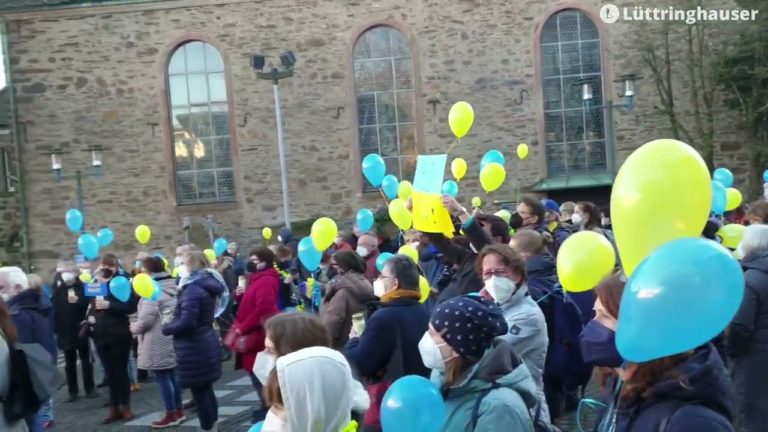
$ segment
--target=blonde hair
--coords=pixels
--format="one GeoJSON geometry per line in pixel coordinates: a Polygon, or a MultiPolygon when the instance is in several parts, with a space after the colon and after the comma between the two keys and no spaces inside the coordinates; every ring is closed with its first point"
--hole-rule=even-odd
{"type": "Polygon", "coordinates": [[[203,252],[199,250],[192,250],[187,253],[185,257],[185,262],[187,269],[190,273],[196,271],[203,269],[209,268],[211,267],[211,263],[203,252]]]}

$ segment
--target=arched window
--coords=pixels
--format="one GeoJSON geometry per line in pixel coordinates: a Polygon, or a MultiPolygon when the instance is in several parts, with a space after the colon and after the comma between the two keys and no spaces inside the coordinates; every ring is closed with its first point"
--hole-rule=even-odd
{"type": "MultiPolygon", "coordinates": [[[[415,170],[417,150],[417,127],[415,115],[415,89],[412,54],[406,40],[400,31],[388,26],[376,26],[365,31],[357,40],[354,47],[354,78],[355,84],[360,152],[361,159],[370,153],[378,153],[385,159],[388,174],[393,174],[400,179],[408,179],[412,181],[415,170]]],[[[371,190],[371,185],[364,181],[365,190],[371,190]]]]}
{"type": "Polygon", "coordinates": [[[540,45],[542,62],[541,68],[545,130],[545,146],[548,178],[567,177],[580,174],[603,173],[608,170],[603,110],[601,50],[599,34],[594,24],[582,11],[568,8],[553,15],[545,23],[541,33],[540,45]],[[581,87],[573,84],[584,78],[593,79],[593,100],[588,107],[583,103],[581,87]]]}
{"type": "Polygon", "coordinates": [[[190,41],[178,47],[171,56],[168,68],[168,80],[170,116],[173,128],[173,143],[177,201],[179,205],[235,201],[236,195],[230,141],[230,120],[228,111],[227,88],[223,59],[218,50],[211,45],[200,41],[190,41]]]}

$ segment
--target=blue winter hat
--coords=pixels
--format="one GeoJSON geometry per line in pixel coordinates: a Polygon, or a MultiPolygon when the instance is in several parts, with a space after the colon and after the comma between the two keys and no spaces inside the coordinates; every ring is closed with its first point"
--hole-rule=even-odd
{"type": "Polygon", "coordinates": [[[438,332],[448,345],[462,357],[474,359],[479,359],[490,346],[495,337],[507,334],[508,326],[500,309],[492,302],[476,296],[465,295],[451,299],[437,306],[431,317],[430,321],[434,329],[438,332]]]}
{"type": "Polygon", "coordinates": [[[551,199],[544,199],[540,201],[543,207],[544,207],[545,211],[556,212],[554,213],[560,214],[560,208],[559,204],[555,201],[551,199]]]}

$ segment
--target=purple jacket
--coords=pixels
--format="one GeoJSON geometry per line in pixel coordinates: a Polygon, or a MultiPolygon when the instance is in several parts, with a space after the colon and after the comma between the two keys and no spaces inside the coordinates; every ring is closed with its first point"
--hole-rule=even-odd
{"type": "Polygon", "coordinates": [[[221,355],[218,336],[213,327],[217,297],[221,296],[225,288],[218,280],[209,275],[204,275],[198,280],[188,283],[181,288],[175,309],[173,321],[163,326],[162,331],[164,335],[174,335],[174,346],[176,354],[177,368],[180,386],[184,388],[198,387],[214,383],[221,377],[221,355]]]}

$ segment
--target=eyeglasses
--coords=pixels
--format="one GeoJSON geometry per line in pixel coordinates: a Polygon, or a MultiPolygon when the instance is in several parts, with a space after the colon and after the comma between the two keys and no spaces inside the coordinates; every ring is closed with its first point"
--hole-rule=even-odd
{"type": "Polygon", "coordinates": [[[511,275],[511,271],[507,269],[490,269],[486,271],[483,271],[482,275],[482,279],[485,281],[489,279],[494,276],[499,277],[506,277],[511,275]]]}

